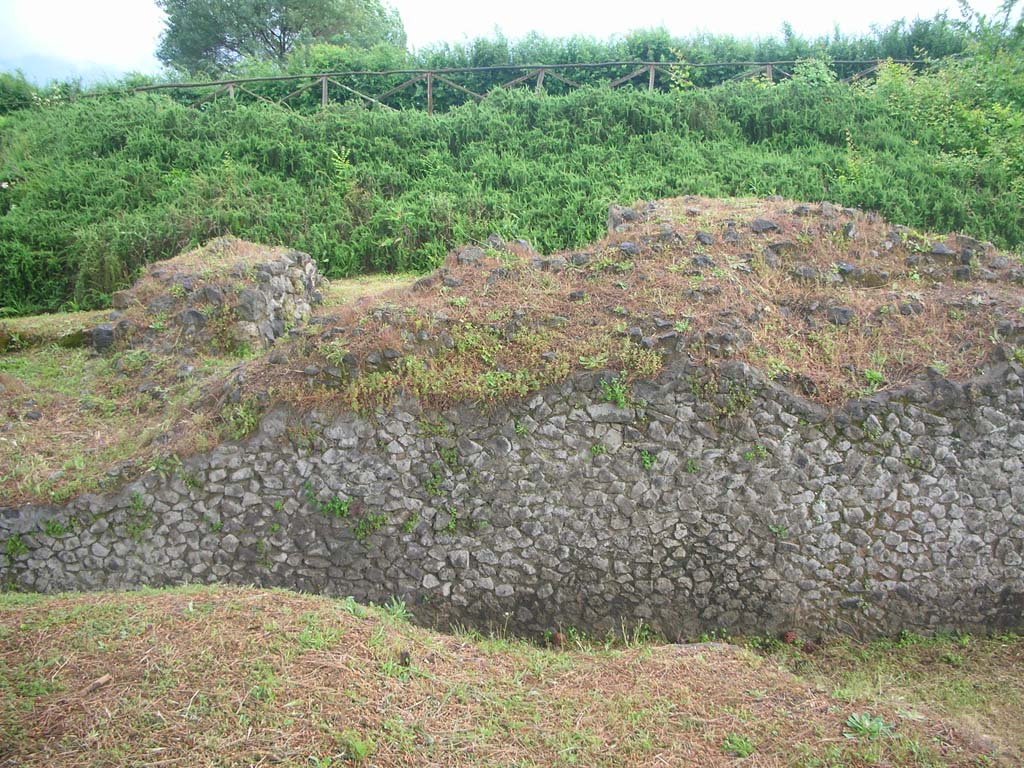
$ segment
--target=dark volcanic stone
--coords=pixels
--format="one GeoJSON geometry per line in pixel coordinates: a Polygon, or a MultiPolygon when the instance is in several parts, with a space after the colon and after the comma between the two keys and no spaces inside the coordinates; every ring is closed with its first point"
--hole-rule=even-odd
{"type": "Polygon", "coordinates": [[[959,261],[959,254],[955,251],[951,249],[943,243],[938,243],[933,245],[930,251],[930,255],[941,260],[952,262],[956,262],[959,261]]]}
{"type": "Polygon", "coordinates": [[[174,307],[175,299],[169,295],[163,294],[152,299],[147,306],[147,312],[151,315],[156,315],[167,312],[174,307]]]}
{"type": "Polygon", "coordinates": [[[702,231],[698,231],[695,236],[697,242],[703,245],[712,245],[715,243],[715,239],[713,235],[709,233],[702,231]]]}
{"type": "Polygon", "coordinates": [[[781,256],[794,253],[798,251],[798,245],[792,241],[785,240],[770,243],[766,249],[777,256],[781,256]]]}
{"type": "Polygon", "coordinates": [[[200,290],[197,295],[200,299],[210,304],[217,306],[221,305],[224,300],[223,292],[215,286],[206,285],[200,290]]]}
{"type": "Polygon", "coordinates": [[[264,293],[253,289],[246,288],[241,291],[239,295],[235,311],[240,318],[247,321],[256,322],[262,321],[266,316],[268,312],[268,308],[267,299],[264,293]]]}
{"type": "Polygon", "coordinates": [[[427,275],[415,281],[412,286],[412,292],[424,292],[434,287],[437,282],[437,275],[427,275]]]}
{"type": "Polygon", "coordinates": [[[849,325],[856,316],[855,312],[852,308],[839,306],[826,308],[826,316],[828,321],[836,325],[849,325]]]}
{"type": "Polygon", "coordinates": [[[108,349],[113,345],[115,338],[115,332],[113,324],[105,323],[97,326],[86,332],[87,337],[90,345],[99,352],[108,349]]]}
{"type": "Polygon", "coordinates": [[[751,229],[753,232],[758,234],[772,231],[780,231],[779,225],[770,220],[762,218],[755,218],[751,223],[751,229]]]}
{"type": "Polygon", "coordinates": [[[795,267],[792,271],[792,275],[798,279],[810,281],[817,280],[819,276],[818,270],[814,267],[810,265],[802,265],[795,267]]]}
{"type": "Polygon", "coordinates": [[[476,265],[484,258],[485,254],[483,250],[475,246],[470,246],[463,249],[457,254],[456,259],[458,265],[476,265]]]}
{"type": "Polygon", "coordinates": [[[206,324],[206,318],[200,311],[193,309],[186,309],[178,314],[176,318],[177,323],[187,332],[194,332],[202,329],[206,324]]]}

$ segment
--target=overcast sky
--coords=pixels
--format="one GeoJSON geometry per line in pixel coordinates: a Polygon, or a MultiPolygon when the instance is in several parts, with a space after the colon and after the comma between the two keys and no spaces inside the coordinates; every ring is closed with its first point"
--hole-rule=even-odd
{"type": "MultiPolygon", "coordinates": [[[[496,28],[512,39],[534,30],[549,36],[585,35],[603,39],[635,29],[663,26],[678,37],[701,31],[731,34],[740,37],[777,37],[783,22],[788,21],[799,35],[812,36],[829,33],[837,24],[845,34],[865,33],[873,23],[883,25],[900,18],[930,18],[944,9],[957,18],[959,14],[955,0],[866,0],[838,3],[804,0],[684,2],[677,0],[645,0],[634,5],[617,0],[517,0],[505,3],[489,3],[478,0],[390,0],[402,15],[411,47],[442,41],[455,42],[493,34],[496,28]]],[[[0,0],[0,69],[22,68],[31,78],[42,82],[55,77],[82,76],[89,80],[118,76],[128,71],[155,72],[160,68],[153,55],[162,26],[162,15],[152,0],[0,0]]],[[[971,5],[982,14],[994,14],[1001,0],[975,0],[971,5]]]]}

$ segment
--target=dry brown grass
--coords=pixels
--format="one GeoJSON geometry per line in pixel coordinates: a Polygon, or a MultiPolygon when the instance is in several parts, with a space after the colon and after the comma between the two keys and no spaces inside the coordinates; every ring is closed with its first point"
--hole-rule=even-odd
{"type": "Polygon", "coordinates": [[[473,766],[721,766],[738,764],[730,748],[748,741],[753,751],[740,764],[747,766],[945,766],[998,765],[1000,761],[946,720],[901,714],[893,700],[838,699],[742,648],[720,644],[604,648],[586,643],[556,651],[513,641],[440,635],[414,627],[386,612],[345,601],[235,588],[187,588],[162,592],[0,598],[0,766],[274,765],[473,766]],[[878,739],[845,737],[847,717],[867,710],[893,727],[893,735],[878,739]]]}
{"type": "MultiPolygon", "coordinates": [[[[528,394],[581,368],[606,369],[630,379],[656,376],[669,349],[713,370],[726,359],[741,359],[765,370],[775,382],[829,406],[922,377],[929,368],[960,381],[980,372],[998,347],[1010,355],[1024,347],[1024,288],[1007,279],[1020,262],[1007,256],[1003,265],[984,272],[1000,255],[984,247],[971,279],[956,281],[949,263],[909,265],[942,241],[957,250],[957,236],[930,236],[889,225],[876,215],[809,206],[802,216],[790,201],[690,199],[661,201],[647,217],[587,248],[588,263],[554,272],[522,248],[486,249],[478,265],[458,264],[454,252],[443,270],[412,288],[408,278],[361,278],[329,284],[315,320],[298,338],[278,342],[273,363],[261,349],[234,360],[225,349],[191,359],[184,342],[145,311],[145,304],[185,274],[228,286],[235,266],[256,263],[275,250],[227,238],[148,269],[122,317],[146,327],[160,354],[124,349],[99,358],[80,351],[43,347],[0,356],[0,373],[20,383],[7,389],[0,418],[0,493],[10,503],[35,498],[61,499],[99,486],[108,469],[119,468],[117,483],[170,455],[184,455],[239,433],[224,417],[233,413],[244,427],[274,402],[304,408],[373,410],[404,390],[436,410],[467,401],[488,403],[528,394]],[[871,288],[833,278],[841,262],[874,277],[871,288]],[[304,371],[356,368],[360,376],[340,382],[304,371]],[[832,324],[826,311],[837,306],[854,312],[849,325],[832,324]],[[780,231],[755,234],[749,225],[758,216],[775,221],[780,231]],[[389,349],[402,360],[376,369],[367,361],[389,349]],[[793,273],[798,267],[815,269],[824,279],[804,280],[793,273]],[[775,267],[765,248],[784,241],[775,267]],[[631,333],[655,343],[655,350],[641,351],[631,333]],[[726,242],[727,223],[734,222],[739,242],[726,242]],[[197,372],[183,379],[177,375],[182,365],[193,365],[197,372]],[[698,243],[698,231],[714,236],[712,245],[698,243]],[[697,257],[710,258],[712,266],[693,266],[697,257]],[[635,254],[622,251],[625,241],[637,245],[635,254]]],[[[27,326],[63,327],[61,321],[24,321],[27,326]]]]}

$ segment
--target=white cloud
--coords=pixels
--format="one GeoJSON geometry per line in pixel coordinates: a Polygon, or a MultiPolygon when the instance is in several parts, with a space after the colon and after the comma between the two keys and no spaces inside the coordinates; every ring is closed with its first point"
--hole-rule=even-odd
{"type": "Polygon", "coordinates": [[[78,0],[3,0],[0,4],[0,48],[5,59],[39,56],[62,59],[80,67],[91,65],[123,71],[131,69],[153,70],[157,66],[153,54],[163,27],[162,14],[153,2],[146,0],[100,0],[93,2],[78,0]]]}

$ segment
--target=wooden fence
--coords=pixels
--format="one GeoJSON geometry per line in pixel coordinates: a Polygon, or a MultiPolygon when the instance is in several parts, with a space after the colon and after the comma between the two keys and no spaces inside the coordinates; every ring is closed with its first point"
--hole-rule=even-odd
{"type": "MultiPolygon", "coordinates": [[[[434,69],[407,69],[380,71],[356,71],[228,79],[209,82],[166,83],[132,88],[127,93],[171,91],[181,93],[202,93],[201,97],[188,103],[194,108],[222,96],[234,99],[245,97],[281,106],[289,106],[298,97],[319,91],[319,106],[324,107],[334,98],[359,99],[368,104],[394,109],[387,101],[406,91],[415,90],[414,104],[433,114],[435,110],[435,94],[439,88],[451,89],[465,100],[482,101],[487,94],[456,81],[461,78],[483,75],[493,83],[486,90],[531,86],[539,93],[550,79],[569,89],[597,83],[612,88],[630,85],[648,90],[663,89],[682,73],[717,70],[716,82],[760,77],[772,82],[790,77],[797,61],[697,63],[687,62],[617,62],[520,65],[434,69]],[[281,95],[268,95],[268,86],[278,87],[290,81],[299,86],[281,95]],[[371,89],[375,84],[386,89],[377,93],[371,89]],[[586,73],[588,83],[581,82],[584,78],[576,72],[586,73]],[[401,82],[388,86],[398,78],[401,82]]],[[[838,60],[827,63],[838,74],[851,73],[839,79],[849,82],[873,75],[884,62],[879,60],[838,60]]],[[[890,60],[894,63],[916,65],[926,64],[923,60],[890,60]]]]}

